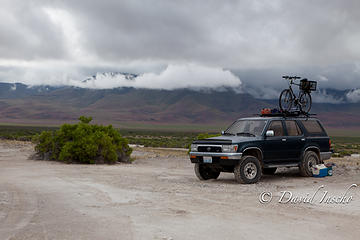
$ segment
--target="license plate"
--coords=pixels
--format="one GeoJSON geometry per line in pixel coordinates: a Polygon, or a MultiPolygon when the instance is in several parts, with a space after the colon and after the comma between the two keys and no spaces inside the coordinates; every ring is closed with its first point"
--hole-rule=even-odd
{"type": "Polygon", "coordinates": [[[203,157],[203,162],[206,163],[212,163],[212,157],[203,157]]]}

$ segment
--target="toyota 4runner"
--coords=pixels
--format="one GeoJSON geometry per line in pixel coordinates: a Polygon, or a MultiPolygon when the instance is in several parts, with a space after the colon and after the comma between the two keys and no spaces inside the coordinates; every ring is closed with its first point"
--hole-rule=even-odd
{"type": "Polygon", "coordinates": [[[227,130],[222,132],[221,136],[209,138],[204,140],[197,140],[193,142],[189,155],[192,163],[195,163],[195,174],[201,180],[217,179],[221,172],[233,172],[235,176],[236,181],[240,183],[255,183],[261,178],[262,174],[274,174],[278,167],[299,167],[301,176],[312,176],[312,166],[321,163],[325,160],[331,158],[331,141],[321,123],[317,118],[309,117],[303,117],[270,116],[264,117],[242,118],[234,122],[227,130]]]}

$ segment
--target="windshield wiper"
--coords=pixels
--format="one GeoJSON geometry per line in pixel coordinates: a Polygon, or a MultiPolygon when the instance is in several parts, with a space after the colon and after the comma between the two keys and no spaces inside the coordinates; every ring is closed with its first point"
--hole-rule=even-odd
{"type": "Polygon", "coordinates": [[[256,135],[253,134],[248,132],[240,132],[236,134],[237,136],[240,135],[246,135],[255,137],[256,135]]]}
{"type": "Polygon", "coordinates": [[[226,132],[224,132],[223,135],[230,135],[235,136],[235,134],[226,132]]]}

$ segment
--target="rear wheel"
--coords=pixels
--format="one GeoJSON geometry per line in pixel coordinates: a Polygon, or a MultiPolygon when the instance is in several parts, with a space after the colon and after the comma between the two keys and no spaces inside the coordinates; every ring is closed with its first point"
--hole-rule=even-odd
{"type": "Polygon", "coordinates": [[[196,163],[194,167],[195,173],[197,177],[201,180],[217,179],[219,177],[220,173],[220,171],[213,168],[207,164],[196,163]]]}
{"type": "Polygon", "coordinates": [[[311,151],[307,151],[304,155],[304,156],[299,167],[300,172],[301,176],[308,177],[312,176],[313,175],[312,171],[312,167],[320,162],[319,159],[318,155],[315,152],[311,151]]]}
{"type": "Polygon", "coordinates": [[[312,104],[312,99],[310,93],[306,92],[302,92],[304,93],[301,93],[299,100],[300,108],[301,111],[306,113],[310,112],[312,104]]]}
{"type": "Polygon", "coordinates": [[[288,89],[286,89],[282,91],[279,98],[279,106],[282,111],[290,111],[293,103],[293,97],[291,91],[288,89]]]}
{"type": "Polygon", "coordinates": [[[234,171],[234,175],[237,182],[241,183],[250,184],[258,182],[261,177],[262,174],[261,169],[260,162],[256,157],[252,156],[244,156],[241,160],[238,165],[235,166],[234,171]]]}

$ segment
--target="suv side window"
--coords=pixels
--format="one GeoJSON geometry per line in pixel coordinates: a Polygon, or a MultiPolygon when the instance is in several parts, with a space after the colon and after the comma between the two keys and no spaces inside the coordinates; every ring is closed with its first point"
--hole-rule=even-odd
{"type": "Polygon", "coordinates": [[[274,136],[284,136],[284,132],[283,128],[282,121],[276,120],[277,121],[272,121],[269,126],[268,130],[273,130],[274,132],[274,136]]]}
{"type": "Polygon", "coordinates": [[[295,121],[291,120],[286,120],[285,122],[288,135],[289,136],[298,136],[302,135],[302,132],[298,125],[295,121]]]}
{"type": "Polygon", "coordinates": [[[323,134],[323,131],[319,123],[317,122],[319,121],[313,120],[302,120],[301,122],[307,131],[308,133],[313,134],[323,134]]]}

